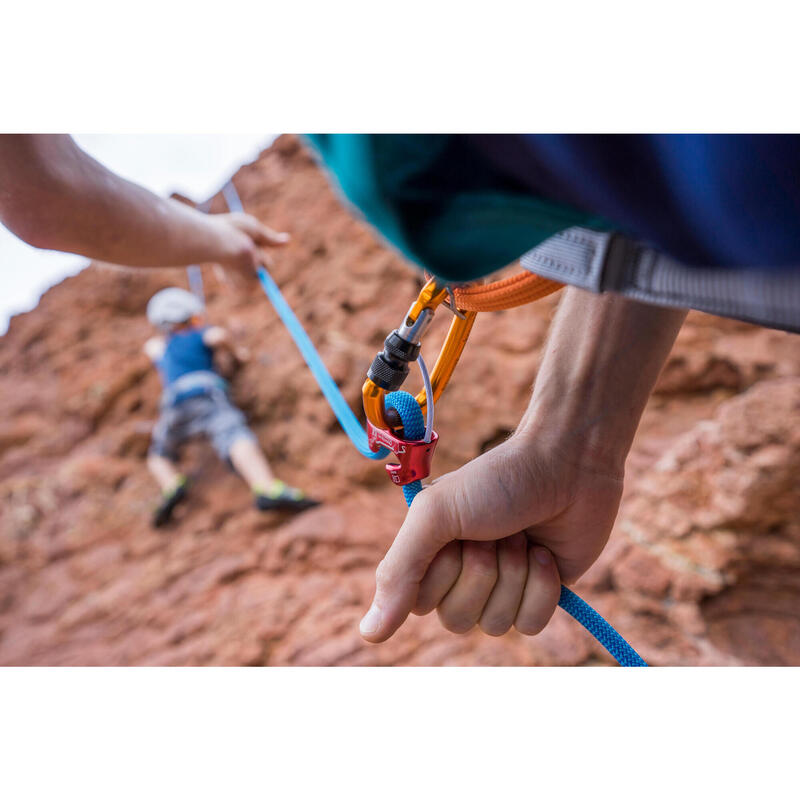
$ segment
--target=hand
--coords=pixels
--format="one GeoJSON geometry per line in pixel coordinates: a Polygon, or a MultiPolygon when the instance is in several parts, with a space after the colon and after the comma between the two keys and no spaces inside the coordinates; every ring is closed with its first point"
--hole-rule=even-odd
{"type": "Polygon", "coordinates": [[[231,213],[229,214],[209,215],[208,220],[217,226],[222,245],[222,255],[219,260],[222,266],[246,277],[252,277],[257,267],[263,264],[271,266],[271,258],[260,248],[282,246],[289,242],[289,234],[274,231],[250,215],[241,213],[231,213]]]}
{"type": "Polygon", "coordinates": [[[402,624],[410,612],[425,614],[437,607],[441,623],[450,631],[463,634],[477,624],[489,635],[503,635],[513,624],[521,633],[534,635],[544,628],[557,606],[561,582],[572,583],[596,560],[607,541],[618,508],[622,487],[622,475],[613,469],[603,470],[595,463],[590,467],[569,452],[519,433],[508,441],[440,479],[416,497],[401,529],[377,571],[374,603],[360,625],[363,637],[376,643],[388,639],[402,624]]]}

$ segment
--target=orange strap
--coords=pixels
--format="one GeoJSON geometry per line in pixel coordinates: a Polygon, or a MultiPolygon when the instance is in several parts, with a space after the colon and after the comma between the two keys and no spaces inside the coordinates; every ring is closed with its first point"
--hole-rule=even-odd
{"type": "Polygon", "coordinates": [[[540,277],[530,272],[523,272],[509,278],[491,283],[454,290],[456,305],[462,311],[498,311],[526,304],[540,299],[562,288],[564,284],[540,277]]]}

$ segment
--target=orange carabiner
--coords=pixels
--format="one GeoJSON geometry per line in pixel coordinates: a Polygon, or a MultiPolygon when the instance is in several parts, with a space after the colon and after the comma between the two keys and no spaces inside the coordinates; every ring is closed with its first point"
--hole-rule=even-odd
{"type": "MultiPolygon", "coordinates": [[[[363,405],[367,419],[377,428],[392,430],[399,427],[386,419],[384,400],[386,392],[399,388],[408,372],[408,362],[417,359],[421,339],[430,323],[437,307],[453,296],[447,287],[432,279],[425,284],[409,310],[401,327],[392,332],[386,341],[384,351],[376,356],[362,389],[363,405]]],[[[453,373],[467,340],[476,316],[476,311],[461,312],[451,307],[454,317],[444,343],[430,375],[433,402],[437,401],[453,373]]],[[[424,415],[428,400],[424,387],[416,397],[424,415]]]]}
{"type": "MultiPolygon", "coordinates": [[[[431,278],[421,290],[416,301],[411,307],[402,326],[391,333],[384,343],[384,351],[376,356],[362,389],[363,403],[366,417],[375,427],[387,430],[397,430],[397,423],[386,418],[384,399],[386,392],[399,388],[408,373],[408,363],[418,357],[421,338],[431,321],[435,310],[441,304],[448,305],[455,315],[430,376],[433,401],[438,401],[458,362],[470,333],[478,311],[495,311],[511,308],[537,300],[563,288],[561,284],[528,272],[524,272],[489,284],[459,287],[453,291],[431,278]]],[[[424,387],[416,397],[424,415],[428,399],[424,387]]]]}

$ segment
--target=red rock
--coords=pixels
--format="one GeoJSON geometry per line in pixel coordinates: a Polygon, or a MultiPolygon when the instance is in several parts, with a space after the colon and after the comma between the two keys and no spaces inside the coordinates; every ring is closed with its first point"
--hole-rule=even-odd
{"type": "MultiPolygon", "coordinates": [[[[390,642],[375,646],[361,641],[356,626],[372,595],[375,568],[405,516],[404,501],[379,464],[361,458],[342,435],[293,343],[257,286],[236,294],[204,270],[211,319],[227,323],[253,358],[232,377],[233,390],[280,476],[325,499],[325,506],[295,518],[255,512],[248,490],[201,443],[187,448],[185,464],[194,481],[194,505],[181,509],[175,526],[159,533],[148,528],[156,493],[143,461],[158,402],[158,379],[140,352],[150,331],[143,312],[151,293],[170,284],[186,285],[183,271],[132,272],[96,265],[50,289],[33,312],[15,317],[0,344],[0,387],[4,416],[0,429],[0,664],[460,664],[490,665],[609,664],[610,656],[561,610],[539,637],[486,637],[478,629],[461,636],[443,631],[435,614],[410,620],[390,642]]],[[[800,663],[800,492],[800,349],[791,335],[691,312],[647,410],[629,460],[625,498],[608,548],[576,588],[625,635],[654,664],[800,663]]],[[[255,162],[237,172],[236,183],[246,208],[274,227],[292,231],[292,242],[275,257],[274,274],[357,414],[365,371],[386,334],[402,320],[421,279],[342,208],[312,161],[294,137],[282,137],[255,162]]],[[[538,304],[480,317],[450,386],[435,410],[441,440],[434,466],[436,475],[455,468],[507,437],[527,404],[557,295],[538,304]]],[[[449,320],[444,313],[434,323],[424,352],[430,360],[449,320]]],[[[218,195],[211,209],[225,210],[218,195]]]]}

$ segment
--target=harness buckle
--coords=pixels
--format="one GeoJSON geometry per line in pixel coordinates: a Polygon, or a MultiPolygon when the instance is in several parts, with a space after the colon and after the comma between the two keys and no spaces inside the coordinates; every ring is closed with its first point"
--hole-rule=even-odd
{"type": "Polygon", "coordinates": [[[425,478],[430,474],[432,457],[438,440],[438,435],[434,430],[431,434],[431,442],[426,442],[422,440],[402,440],[395,436],[391,431],[376,427],[367,419],[367,432],[369,448],[375,453],[382,447],[390,449],[399,460],[400,464],[390,464],[384,465],[393,483],[400,486],[425,478]]]}

